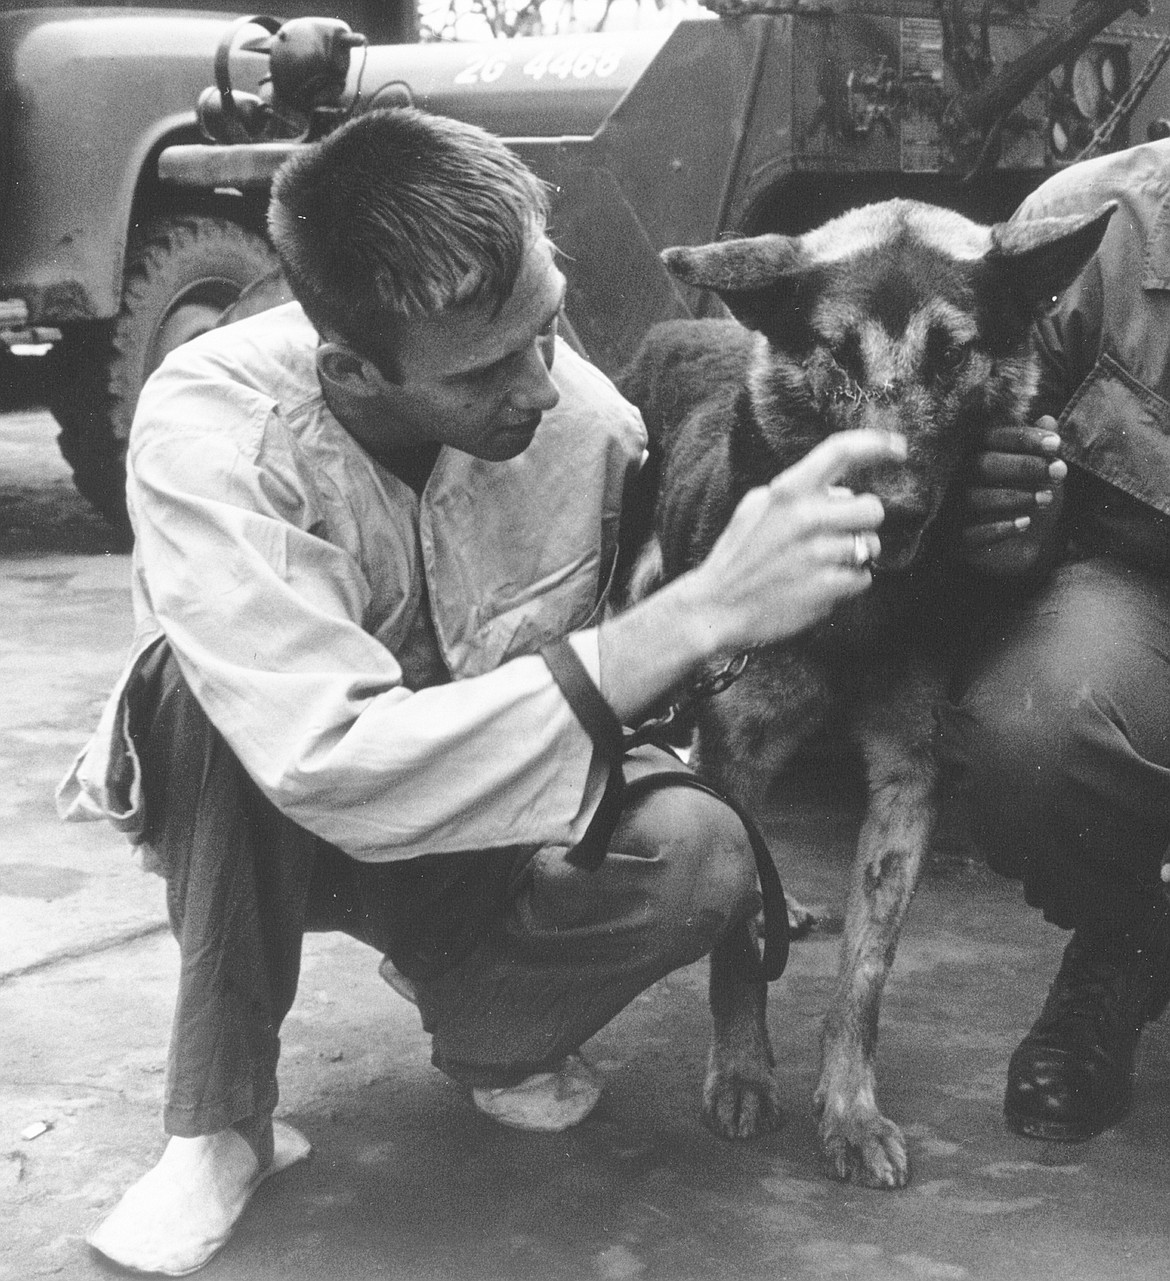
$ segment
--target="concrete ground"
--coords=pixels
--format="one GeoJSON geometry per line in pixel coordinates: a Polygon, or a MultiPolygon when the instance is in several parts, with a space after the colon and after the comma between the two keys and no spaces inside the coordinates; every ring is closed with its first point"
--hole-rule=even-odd
{"type": "MultiPolygon", "coordinates": [[[[1134,1112],[1119,1128],[1084,1146],[1044,1145],[1011,1136],[999,1112],[1007,1057],[1040,1005],[1063,941],[1024,907],[1016,890],[972,866],[950,863],[930,872],[914,906],[885,999],[880,1060],[881,1104],[908,1131],[915,1175],[905,1192],[872,1192],[829,1181],[819,1170],[810,1100],[817,1072],[818,1023],[833,983],[836,938],[826,931],[794,946],[789,972],[773,990],[771,1021],[788,1113],[782,1130],[743,1146],[713,1138],[696,1119],[708,1029],[703,966],[682,970],[646,993],[586,1047],[608,1082],[602,1105],[577,1131],[537,1138],[494,1126],[433,1067],[413,1009],[378,980],[373,953],[340,936],[310,938],[298,1002],[285,1027],[281,1113],[310,1136],[314,1158],[262,1187],[230,1244],[203,1274],[211,1281],[583,1281],[855,1280],[860,1281],[1150,1281],[1170,1275],[1165,1168],[1170,1145],[1170,1039],[1164,1026],[1147,1032],[1134,1112]]],[[[121,838],[100,826],[60,826],[51,790],[85,737],[130,637],[126,552],[73,493],[29,378],[0,415],[0,934],[0,1279],[111,1276],[84,1246],[84,1233],[160,1150],[159,1107],[177,956],[163,922],[161,882],[140,872],[121,838]]],[[[765,817],[787,886],[803,900],[838,910],[857,814],[853,794],[821,785],[788,789],[765,817]]]]}

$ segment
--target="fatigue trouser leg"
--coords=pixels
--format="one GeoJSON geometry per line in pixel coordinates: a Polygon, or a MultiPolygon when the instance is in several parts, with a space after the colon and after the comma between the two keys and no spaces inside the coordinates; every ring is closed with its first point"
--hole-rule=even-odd
{"type": "Polygon", "coordinates": [[[1159,883],[1159,867],[1170,836],[1170,593],[1167,583],[1105,558],[1065,566],[1028,602],[997,617],[960,698],[942,709],[942,749],[958,797],[993,868],[1022,880],[1027,900],[1055,924],[1075,930],[1039,1017],[1010,1058],[1004,1104],[1008,1126],[1018,1133],[1050,1140],[1084,1140],[1123,1118],[1130,1106],[1137,1045],[1144,1023],[1159,1013],[1170,990],[1170,921],[1159,883]]]}
{"type": "Polygon", "coordinates": [[[996,871],[1022,880],[1027,900],[1054,923],[1069,929],[1105,919],[1120,923],[1158,892],[1160,864],[1170,836],[1170,584],[1105,558],[1063,566],[1035,597],[993,619],[957,696],[941,709],[941,749],[953,795],[978,844],[996,871]]]}

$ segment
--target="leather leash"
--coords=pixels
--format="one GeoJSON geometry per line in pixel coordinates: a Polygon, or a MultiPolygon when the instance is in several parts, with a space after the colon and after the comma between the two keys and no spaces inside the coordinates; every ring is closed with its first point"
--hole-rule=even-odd
{"type": "Polygon", "coordinates": [[[602,865],[624,806],[652,792],[674,786],[688,787],[713,797],[731,809],[743,825],[754,856],[763,901],[764,945],[762,958],[749,949],[738,959],[742,977],[753,982],[769,982],[779,978],[786,967],[790,946],[787,903],[778,870],[756,824],[739,804],[693,774],[664,769],[626,783],[622,768],[625,753],[647,742],[674,753],[671,747],[655,738],[653,723],[635,730],[624,728],[602,696],[569,642],[563,638],[542,648],[540,652],[562,694],[608,766],[608,780],[595,814],[580,842],[565,857],[574,866],[593,871],[602,865]]]}

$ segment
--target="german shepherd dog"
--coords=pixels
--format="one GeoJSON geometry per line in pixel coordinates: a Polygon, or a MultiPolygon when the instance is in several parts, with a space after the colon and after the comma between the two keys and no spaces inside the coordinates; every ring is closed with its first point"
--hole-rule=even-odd
{"type": "MultiPolygon", "coordinates": [[[[743,494],[789,467],[829,434],[863,426],[902,433],[909,458],[848,477],[851,488],[876,493],[885,510],[871,588],[837,607],[823,623],[791,642],[758,649],[739,681],[697,706],[695,761],[700,774],[752,811],[779,770],[819,733],[843,731],[859,749],[869,794],[849,889],[837,987],[824,1023],[821,1075],[814,1098],[824,1159],[831,1175],[881,1189],[905,1186],[910,1172],[905,1140],[875,1101],[874,1062],[880,998],[936,818],[933,709],[948,667],[947,638],[956,633],[946,555],[961,479],[989,425],[1026,423],[1038,376],[1030,341],[1030,323],[1078,275],[1101,240],[1113,206],[1092,215],[981,226],[952,211],[904,199],[857,208],[802,236],[767,235],[664,250],[663,261],[681,282],[718,293],[735,320],[670,322],[653,328],[620,385],[644,413],[660,473],[652,537],[634,571],[634,597],[692,568],[707,555],[743,494]]],[[[704,1119],[720,1135],[743,1139],[779,1123],[779,1098],[766,1022],[766,987],[738,976],[734,962],[747,942],[741,935],[726,940],[712,953],[710,987],[714,1034],[704,1090],[704,1119]]]]}

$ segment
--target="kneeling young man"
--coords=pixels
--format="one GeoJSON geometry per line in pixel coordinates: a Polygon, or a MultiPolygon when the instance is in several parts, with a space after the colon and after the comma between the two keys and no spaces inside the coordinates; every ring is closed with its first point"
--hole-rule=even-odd
{"type": "MultiPolygon", "coordinates": [[[[259,1179],[308,1153],[307,1141],[273,1117],[280,1026],[295,996],[303,931],[342,929],[384,955],[383,973],[417,1002],[438,1066],[470,1089],[477,1108],[507,1124],[555,1130],[583,1119],[601,1090],[577,1048],[654,980],[700,957],[759,905],[755,866],[742,826],[718,800],[682,789],[650,794],[624,810],[598,872],[567,862],[599,805],[607,770],[540,653],[549,646],[584,673],[626,724],[714,658],[797,633],[871,580],[852,555],[857,532],[877,551],[880,502],[836,488],[852,467],[900,455],[901,442],[866,432],[837,438],[745,502],[709,561],[650,600],[614,619],[602,617],[616,553],[622,494],[645,449],[642,422],[607,380],[556,335],[565,287],[547,231],[544,187],[501,143],[474,127],[404,109],[364,114],[290,160],[275,182],[269,227],[297,301],[208,334],[173,353],[145,387],[128,454],[137,644],[96,736],[63,789],[67,810],[115,817],[165,876],[182,967],[166,1082],[164,1154],[91,1236],[95,1249],[129,1268],[177,1275],[203,1265],[226,1240],[259,1179]]],[[[667,754],[644,748],[628,770],[670,767],[667,754]]]]}

